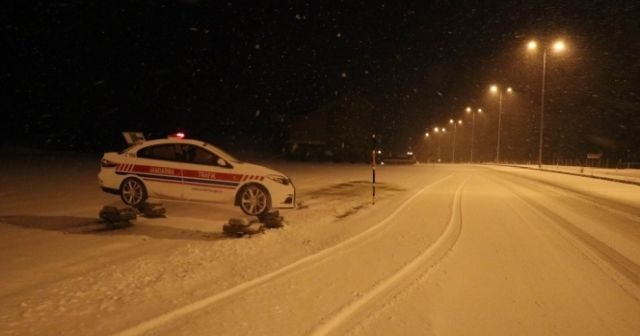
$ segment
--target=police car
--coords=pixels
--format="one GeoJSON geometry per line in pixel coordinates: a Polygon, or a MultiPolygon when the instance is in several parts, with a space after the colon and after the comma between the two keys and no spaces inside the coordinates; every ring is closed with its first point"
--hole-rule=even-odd
{"type": "Polygon", "coordinates": [[[295,203],[295,189],[290,178],[281,173],[262,166],[241,162],[215,146],[202,141],[187,139],[180,133],[165,139],[145,141],[140,133],[125,133],[124,134],[131,146],[120,152],[108,152],[103,155],[98,180],[103,191],[120,195],[124,203],[133,206],[139,206],[149,198],[172,200],[197,201],[233,204],[240,207],[243,212],[249,215],[261,216],[273,208],[293,208],[295,203]]]}

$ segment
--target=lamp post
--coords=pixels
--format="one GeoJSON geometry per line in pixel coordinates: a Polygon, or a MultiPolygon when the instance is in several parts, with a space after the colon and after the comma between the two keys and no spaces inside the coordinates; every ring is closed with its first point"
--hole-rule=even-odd
{"type": "Polygon", "coordinates": [[[472,126],[471,135],[470,156],[470,161],[472,164],[474,159],[473,156],[474,152],[474,148],[475,124],[475,116],[476,112],[478,113],[482,113],[482,109],[478,108],[477,110],[473,110],[471,107],[467,107],[465,110],[467,114],[471,114],[472,116],[472,126]]]}
{"type": "Polygon", "coordinates": [[[429,141],[428,141],[430,137],[430,133],[429,132],[425,132],[424,139],[425,137],[425,141],[427,141],[426,152],[427,162],[431,161],[430,160],[430,145],[429,141]]]}
{"type": "Polygon", "coordinates": [[[453,125],[454,129],[453,137],[452,154],[452,158],[451,162],[454,163],[455,163],[455,158],[456,142],[457,126],[462,124],[462,120],[459,120],[455,121],[452,119],[450,119],[449,123],[453,125]]]}
{"type": "Polygon", "coordinates": [[[433,132],[437,134],[438,141],[437,142],[437,149],[438,158],[437,160],[439,164],[441,161],[441,141],[440,139],[442,134],[445,133],[446,133],[446,129],[443,127],[444,128],[435,127],[433,132]]]}
{"type": "MultiPolygon", "coordinates": [[[[500,163],[500,157],[501,135],[501,121],[503,101],[503,94],[505,90],[500,90],[497,85],[491,85],[490,91],[494,94],[499,94],[499,100],[498,123],[498,137],[497,142],[496,157],[495,161],[500,163]]],[[[509,94],[513,92],[512,88],[508,87],[505,91],[509,94]]]]}
{"type": "MultiPolygon", "coordinates": [[[[543,140],[544,122],[544,107],[545,95],[546,73],[547,47],[543,49],[542,73],[541,96],[540,119],[539,151],[538,160],[538,165],[540,169],[542,165],[543,140]]],[[[561,53],[567,48],[564,42],[560,40],[557,41],[552,44],[552,51],[556,53],[561,53]]],[[[527,45],[527,49],[530,51],[534,51],[538,49],[538,43],[532,39],[527,45]]]]}

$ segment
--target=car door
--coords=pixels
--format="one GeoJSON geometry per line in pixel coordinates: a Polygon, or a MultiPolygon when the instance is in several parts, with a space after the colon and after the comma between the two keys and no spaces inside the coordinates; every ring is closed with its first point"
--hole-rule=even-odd
{"type": "Polygon", "coordinates": [[[220,158],[216,153],[199,146],[185,144],[182,151],[185,153],[183,171],[184,187],[185,199],[189,199],[201,201],[232,203],[235,196],[236,191],[241,179],[241,175],[235,174],[233,166],[220,158]]]}
{"type": "Polygon", "coordinates": [[[181,159],[182,155],[180,145],[174,144],[161,144],[145,147],[138,150],[135,164],[130,172],[142,178],[151,196],[170,199],[182,199],[184,191],[182,181],[182,164],[181,159]]]}

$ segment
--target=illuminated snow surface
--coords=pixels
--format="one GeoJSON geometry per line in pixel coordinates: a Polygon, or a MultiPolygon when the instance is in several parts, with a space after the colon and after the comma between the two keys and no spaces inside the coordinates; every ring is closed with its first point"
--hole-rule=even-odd
{"type": "Polygon", "coordinates": [[[222,235],[222,225],[231,217],[243,217],[236,207],[165,202],[168,217],[157,219],[138,218],[131,227],[110,231],[97,221],[97,213],[106,204],[118,204],[118,197],[101,192],[97,184],[98,158],[73,155],[8,155],[0,169],[0,335],[308,335],[342,334],[361,335],[639,335],[640,327],[640,186],[519,168],[484,165],[427,165],[378,167],[377,203],[371,206],[370,166],[347,164],[264,163],[290,175],[297,186],[299,209],[282,211],[287,226],[250,237],[232,238],[222,235]]]}

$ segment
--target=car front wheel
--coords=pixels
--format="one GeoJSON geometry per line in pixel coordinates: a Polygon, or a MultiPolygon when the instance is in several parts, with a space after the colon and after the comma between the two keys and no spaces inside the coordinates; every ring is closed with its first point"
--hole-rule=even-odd
{"type": "Polygon", "coordinates": [[[120,193],[122,201],[126,204],[132,206],[138,206],[144,202],[147,198],[147,192],[145,187],[143,183],[139,180],[135,178],[127,178],[122,182],[120,189],[120,193]]]}
{"type": "Polygon", "coordinates": [[[256,185],[249,185],[240,190],[240,200],[239,204],[241,209],[245,214],[253,216],[259,216],[266,213],[270,210],[271,206],[271,201],[269,193],[262,186],[256,185]]]}

